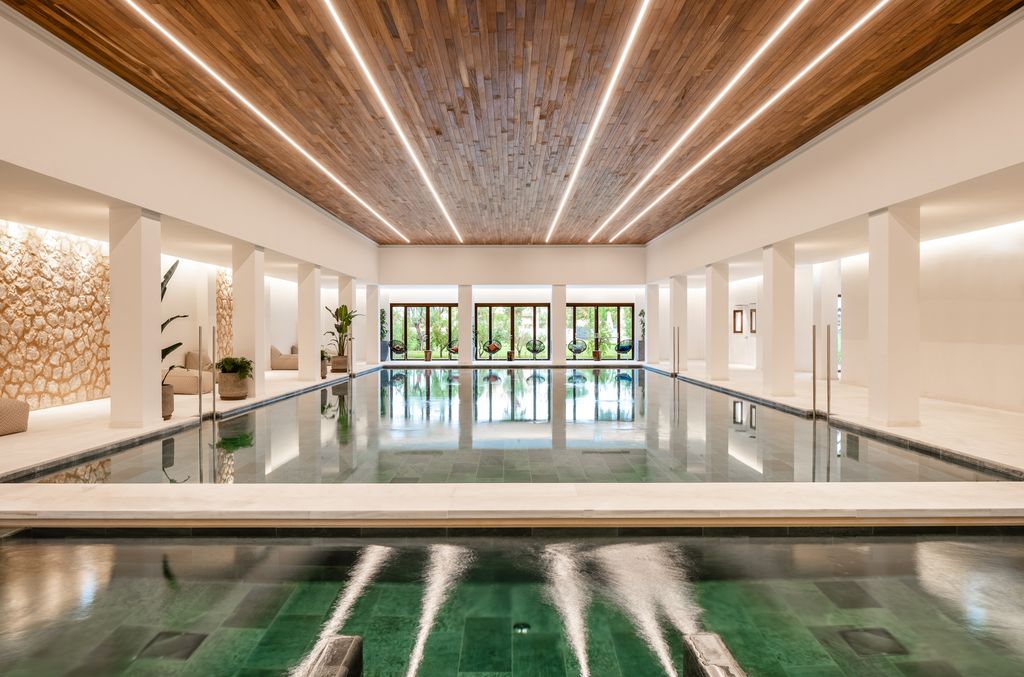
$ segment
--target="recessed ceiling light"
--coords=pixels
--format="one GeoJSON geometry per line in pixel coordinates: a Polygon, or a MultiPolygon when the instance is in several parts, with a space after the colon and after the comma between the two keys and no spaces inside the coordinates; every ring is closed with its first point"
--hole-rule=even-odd
{"type": "Polygon", "coordinates": [[[384,111],[393,129],[400,139],[407,152],[458,241],[462,243],[463,239],[459,231],[432,182],[416,151],[412,146],[351,36],[335,7],[331,0],[324,0],[324,3],[349,49],[355,58],[364,76],[369,83],[377,99],[384,111]]]}
{"type": "Polygon", "coordinates": [[[657,172],[675,153],[725,97],[759,60],[768,49],[792,23],[812,0],[802,0],[786,17],[776,29],[760,46],[676,140],[593,233],[587,241],[592,242],[641,190],[657,172]]]}
{"type": "Polygon", "coordinates": [[[892,1],[890,0],[881,0],[840,36],[756,110],[697,162],[660,194],[611,238],[609,242],[613,242],[651,210],[701,167],[711,159],[745,129],[756,120],[851,36],[892,1]]]}
{"type": "Polygon", "coordinates": [[[650,4],[650,0],[643,0],[634,20],[601,100],[595,116],[590,125],[569,180],[558,207],[547,232],[544,242],[549,242],[573,190],[579,174],[585,162],[589,148],[595,136],[615,89],[625,62],[631,49],[650,4]]]}
{"type": "Polygon", "coordinates": [[[371,206],[360,196],[282,129],[246,97],[229,83],[216,71],[152,16],[132,0],[122,0],[126,4],[181,52],[196,64],[264,123],[268,127],[291,146],[329,179],[343,190],[369,212],[407,243],[411,242],[404,234],[371,206]]]}

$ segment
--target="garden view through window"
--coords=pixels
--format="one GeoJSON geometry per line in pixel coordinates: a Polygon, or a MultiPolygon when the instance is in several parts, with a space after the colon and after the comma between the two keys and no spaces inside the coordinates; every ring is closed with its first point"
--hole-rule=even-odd
{"type": "Polygon", "coordinates": [[[522,360],[526,359],[543,360],[550,358],[549,304],[477,304],[474,343],[476,350],[476,359],[487,360],[522,360]]]}
{"type": "Polygon", "coordinates": [[[633,330],[634,312],[634,304],[629,303],[617,304],[570,304],[566,308],[566,336],[565,349],[567,359],[595,359],[600,351],[599,359],[633,359],[635,350],[633,330]]]}
{"type": "Polygon", "coordinates": [[[391,359],[402,360],[456,360],[458,352],[458,308],[456,304],[391,304],[391,332],[390,347],[391,359]]]}

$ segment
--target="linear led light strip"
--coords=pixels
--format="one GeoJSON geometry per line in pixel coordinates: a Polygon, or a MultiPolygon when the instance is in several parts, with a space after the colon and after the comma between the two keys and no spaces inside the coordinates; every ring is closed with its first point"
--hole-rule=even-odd
{"type": "Polygon", "coordinates": [[[738,135],[778,101],[783,96],[851,36],[886,6],[890,4],[891,0],[881,0],[781,88],[697,162],[660,194],[638,214],[611,237],[610,242],[614,241],[650,211],[687,179],[711,159],[738,135]]]}
{"type": "Polygon", "coordinates": [[[323,0],[325,5],[350,50],[383,109],[393,129],[400,139],[402,143],[458,241],[462,243],[463,239],[458,229],[431,180],[417,153],[413,148],[357,47],[336,9],[332,0],[323,0]]]}
{"type": "Polygon", "coordinates": [[[408,244],[409,239],[382,215],[283,130],[272,120],[242,94],[226,81],[223,77],[192,51],[173,34],[132,0],[123,0],[126,4],[184,54],[195,63],[234,97],[305,158],[322,173],[408,244]]]}
{"type": "Polygon", "coordinates": [[[635,18],[602,98],[595,116],[591,123],[568,183],[546,235],[545,242],[549,242],[559,221],[577,180],[579,174],[585,162],[588,151],[616,87],[620,75],[650,4],[650,0],[643,0],[635,18]]]}
{"type": "Polygon", "coordinates": [[[675,153],[725,97],[757,62],[774,42],[775,42],[812,0],[802,0],[767,39],[759,47],[696,118],[674,142],[670,148],[666,151],[587,240],[591,243],[632,200],[657,172],[675,153]]]}

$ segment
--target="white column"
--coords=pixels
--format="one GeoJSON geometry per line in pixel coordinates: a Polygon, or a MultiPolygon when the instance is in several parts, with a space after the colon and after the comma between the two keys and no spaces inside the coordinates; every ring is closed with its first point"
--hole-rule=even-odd
{"type": "Polygon", "coordinates": [[[765,393],[769,395],[785,396],[794,394],[795,307],[795,293],[794,246],[791,242],[772,245],[763,249],[763,291],[759,307],[757,335],[762,346],[762,378],[765,393]]]}
{"type": "Polygon", "coordinates": [[[660,361],[660,340],[661,334],[659,318],[660,310],[660,286],[656,284],[647,284],[646,290],[645,310],[646,314],[645,349],[646,353],[645,362],[654,365],[660,361]]]}
{"type": "Polygon", "coordinates": [[[553,365],[566,365],[566,346],[567,342],[566,333],[566,285],[551,285],[551,310],[549,316],[549,324],[551,339],[549,349],[549,353],[553,365]]]}
{"type": "Polygon", "coordinates": [[[265,318],[265,296],[264,253],[263,248],[248,244],[233,245],[232,257],[233,261],[232,286],[233,302],[232,326],[234,350],[237,356],[250,358],[254,364],[252,390],[252,394],[259,395],[263,394],[265,385],[265,372],[267,368],[267,344],[265,318]]]}
{"type": "Polygon", "coordinates": [[[816,359],[818,378],[824,380],[826,371],[825,365],[827,353],[826,347],[827,343],[826,339],[827,327],[831,324],[831,370],[833,379],[838,379],[838,298],[841,288],[841,262],[837,260],[815,265],[814,270],[814,323],[817,328],[817,342],[816,359]]]}
{"type": "Polygon", "coordinates": [[[888,208],[869,214],[869,302],[868,306],[870,362],[869,373],[869,417],[885,425],[916,425],[919,421],[920,364],[919,360],[920,338],[919,283],[920,257],[919,208],[888,208]]]}
{"type": "Polygon", "coordinates": [[[720,262],[706,266],[705,273],[706,308],[705,333],[705,356],[707,377],[714,380],[727,380],[729,364],[729,337],[731,317],[729,311],[729,268],[727,262],[720,262]]]}
{"type": "Polygon", "coordinates": [[[320,375],[320,351],[322,334],[321,323],[322,312],[321,307],[321,267],[311,264],[303,263],[298,265],[298,321],[297,334],[299,357],[299,379],[303,381],[319,380],[320,375]]]}
{"type": "Polygon", "coordinates": [[[688,282],[686,274],[671,277],[669,288],[669,325],[671,329],[670,341],[675,342],[674,332],[678,328],[678,371],[687,371],[687,342],[688,282]]]}
{"type": "Polygon", "coordinates": [[[374,284],[367,284],[366,289],[366,341],[365,360],[368,365],[376,365],[380,363],[380,344],[381,340],[380,333],[381,324],[380,319],[380,307],[379,286],[374,284]]]}
{"type": "MultiPolygon", "coordinates": [[[[472,365],[474,348],[473,341],[474,315],[472,285],[458,285],[458,310],[459,324],[458,341],[459,347],[458,364],[464,366],[472,365]]],[[[460,387],[471,387],[471,383],[460,383],[460,387]]]]}
{"type": "Polygon", "coordinates": [[[110,345],[110,424],[115,427],[139,427],[157,424],[161,419],[161,346],[160,326],[163,319],[160,306],[161,261],[160,256],[160,216],[137,208],[112,208],[109,215],[110,309],[109,325],[110,345]]]}

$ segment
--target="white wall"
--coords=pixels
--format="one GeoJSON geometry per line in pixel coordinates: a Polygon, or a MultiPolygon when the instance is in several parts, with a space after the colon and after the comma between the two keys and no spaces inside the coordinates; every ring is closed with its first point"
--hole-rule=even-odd
{"type": "Polygon", "coordinates": [[[382,284],[467,284],[478,285],[557,284],[596,285],[642,284],[645,278],[645,248],[637,246],[530,246],[526,247],[446,246],[389,246],[380,248],[380,279],[382,284]]]}
{"type": "Polygon", "coordinates": [[[987,32],[982,41],[912,84],[796,154],[747,185],[647,245],[647,280],[662,279],[833,224],[1019,163],[1024,162],[1024,134],[1020,133],[1024,110],[1024,21],[1024,11],[1019,11],[1007,22],[987,32]]]}
{"type": "Polygon", "coordinates": [[[729,289],[730,316],[722,320],[729,323],[729,363],[733,364],[754,367],[758,367],[758,336],[750,332],[749,319],[749,309],[757,307],[759,298],[759,289],[762,277],[754,277],[730,282],[729,289]],[[743,332],[739,334],[732,333],[732,310],[742,310],[744,315],[743,326],[743,332]]]}
{"type": "Polygon", "coordinates": [[[174,315],[188,315],[171,322],[161,335],[161,347],[169,346],[180,341],[183,345],[168,356],[162,365],[165,369],[171,365],[183,365],[185,352],[198,350],[198,326],[203,325],[205,349],[206,354],[211,354],[211,323],[209,318],[203,318],[199,300],[203,295],[211,295],[213,291],[208,287],[210,271],[216,271],[216,267],[203,263],[177,257],[161,255],[161,276],[165,273],[175,261],[179,261],[178,267],[168,286],[166,294],[160,305],[161,322],[174,315]]]}
{"type": "Polygon", "coordinates": [[[634,286],[566,286],[566,303],[597,303],[601,302],[620,303],[633,303],[638,311],[643,306],[644,290],[642,285],[634,286]]]}
{"type": "Polygon", "coordinates": [[[283,353],[289,353],[292,346],[297,344],[298,294],[298,283],[271,277],[266,277],[266,287],[268,291],[268,306],[266,310],[267,326],[267,338],[269,346],[275,347],[283,353]]]}
{"type": "Polygon", "coordinates": [[[377,246],[265,175],[142,96],[128,91],[124,84],[73,57],[49,39],[14,23],[12,10],[0,11],[0,91],[8,93],[0,110],[0,160],[246,241],[369,281],[377,279],[377,246]]]}
{"type": "Polygon", "coordinates": [[[705,360],[705,344],[706,336],[705,332],[706,318],[706,294],[704,288],[697,288],[689,287],[688,292],[687,317],[687,350],[689,359],[698,360],[705,360]]]}
{"type": "MultiPolygon", "coordinates": [[[[867,254],[842,259],[841,266],[842,321],[841,348],[841,378],[844,383],[863,386],[867,385],[869,369],[868,322],[868,285],[869,263],[867,254]]],[[[824,341],[825,326],[819,328],[819,341],[824,341]]],[[[835,361],[837,357],[833,355],[831,360],[835,361]]],[[[833,332],[835,328],[833,320],[833,332]]]]}
{"type": "Polygon", "coordinates": [[[538,286],[502,287],[474,286],[473,295],[474,304],[479,303],[551,303],[551,291],[549,286],[538,286]]]}
{"type": "Polygon", "coordinates": [[[813,267],[809,265],[795,266],[794,293],[795,297],[794,314],[795,347],[794,360],[794,367],[797,371],[810,372],[812,368],[812,347],[811,328],[814,323],[814,289],[813,267]]]}

